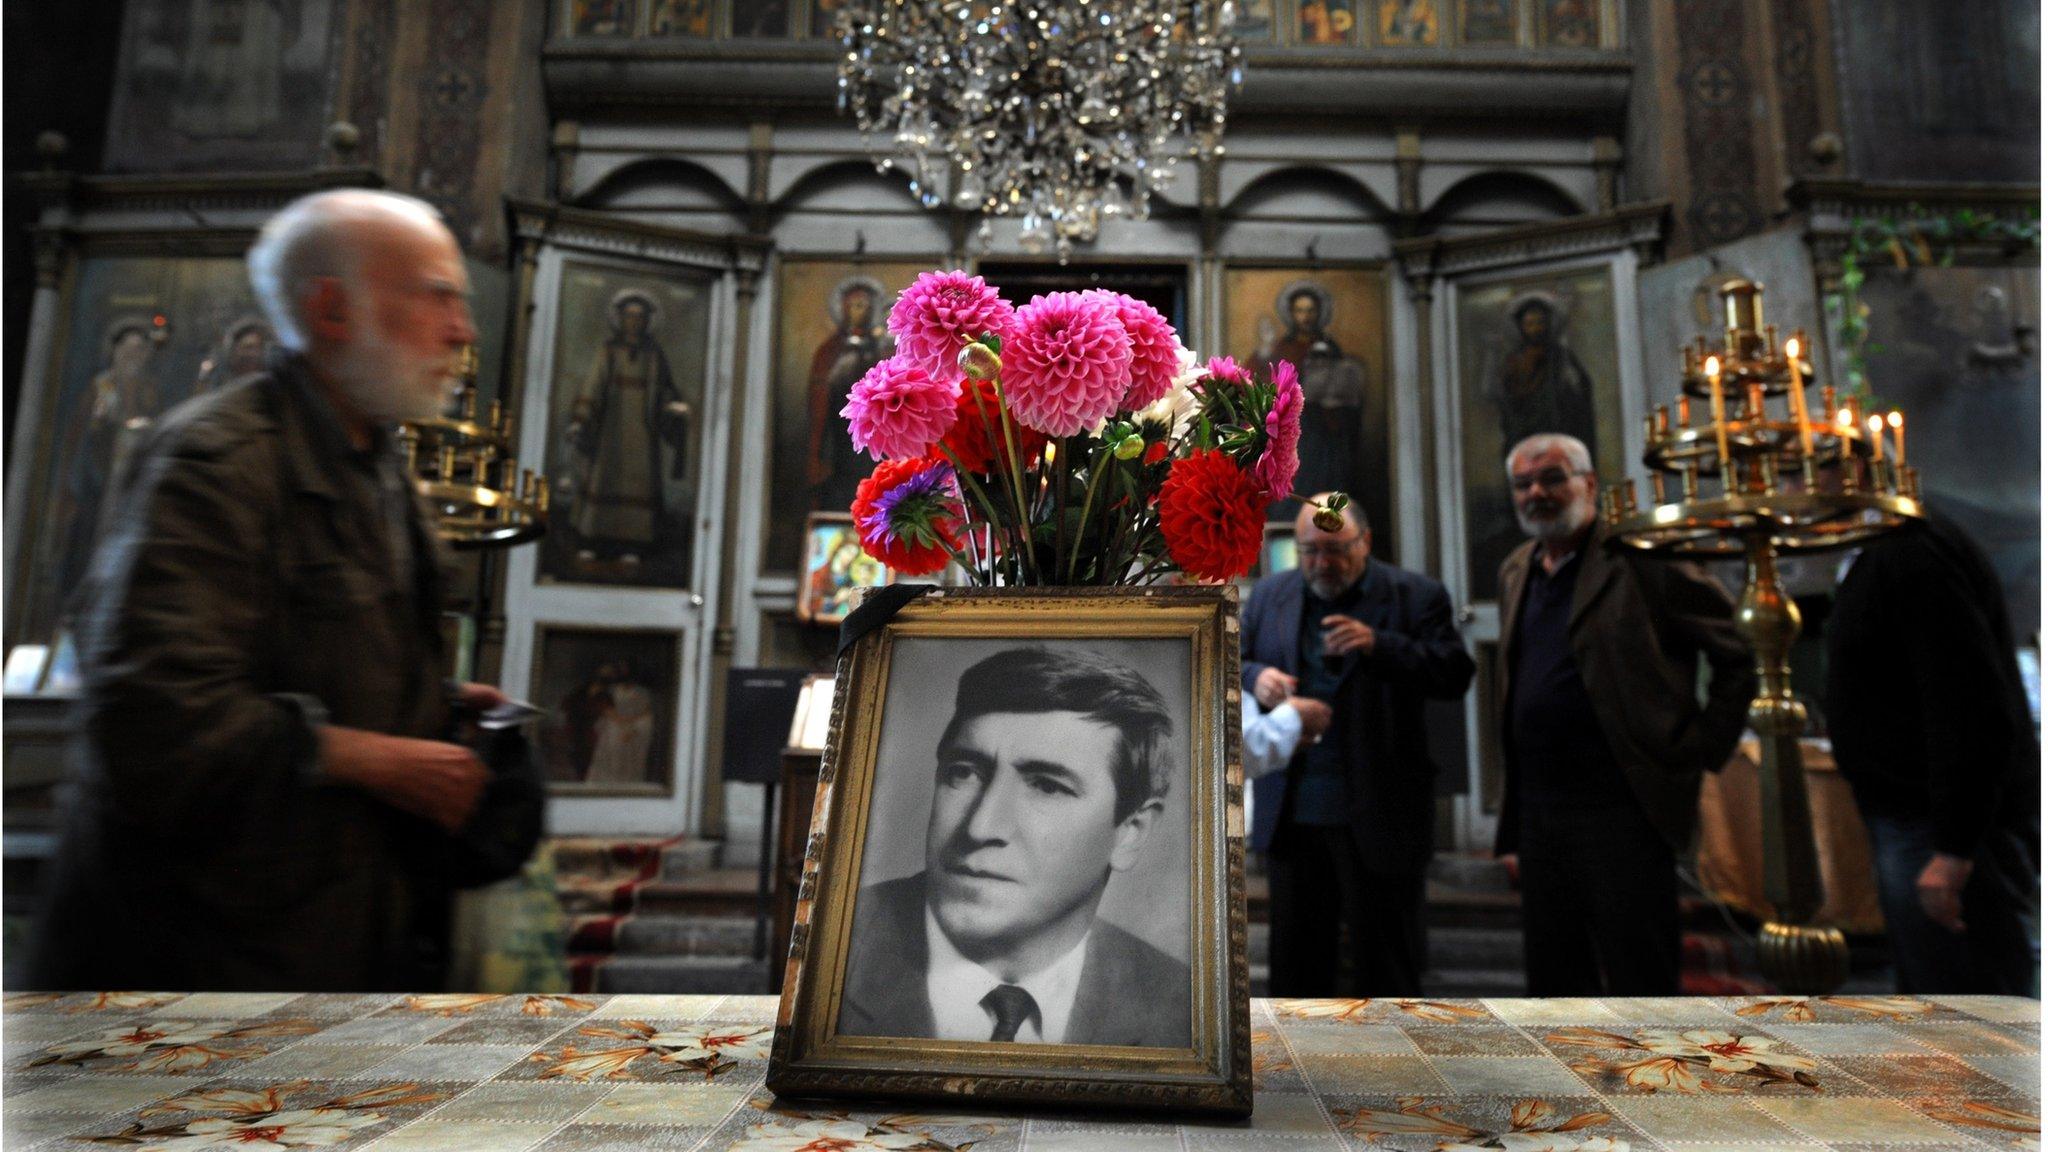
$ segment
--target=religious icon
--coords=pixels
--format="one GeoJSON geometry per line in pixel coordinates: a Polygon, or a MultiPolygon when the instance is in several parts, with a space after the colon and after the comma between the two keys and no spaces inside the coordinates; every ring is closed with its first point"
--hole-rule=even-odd
{"type": "Polygon", "coordinates": [[[1387,46],[1432,46],[1439,41],[1439,18],[1436,0],[1379,0],[1379,21],[1380,43],[1387,46]]]}
{"type": "Polygon", "coordinates": [[[1498,407],[1503,444],[1510,445],[1539,432],[1563,431],[1581,438],[1591,449],[1595,444],[1591,378],[1564,338],[1563,330],[1568,314],[1561,299],[1551,293],[1533,291],[1511,302],[1509,313],[1519,343],[1499,371],[1493,395],[1498,407]]]}
{"type": "Polygon", "coordinates": [[[90,381],[88,393],[66,432],[66,469],[59,495],[57,518],[64,534],[57,586],[67,597],[83,583],[93,552],[108,525],[126,463],[144,433],[163,408],[154,364],[169,332],[160,317],[128,316],[112,322],[103,341],[105,363],[90,381]]]}
{"type": "Polygon", "coordinates": [[[330,0],[136,0],[123,6],[121,61],[109,116],[106,160],[111,171],[285,170],[318,164],[324,125],[332,120],[331,61],[348,37],[336,33],[337,16],[346,16],[347,5],[330,0]]]}
{"type": "Polygon", "coordinates": [[[572,0],[570,25],[572,36],[616,36],[631,35],[634,26],[635,0],[572,0]]]}
{"type": "Polygon", "coordinates": [[[1541,38],[1544,46],[1552,47],[1590,48],[1598,46],[1598,23],[1593,0],[1544,0],[1542,5],[1541,38]]]}
{"type": "Polygon", "coordinates": [[[232,381],[264,369],[269,349],[275,343],[273,331],[262,317],[251,314],[232,322],[222,333],[215,346],[201,363],[194,384],[194,395],[212,391],[232,381]]]}
{"type": "MultiPolygon", "coordinates": [[[[1273,316],[1260,318],[1258,347],[1248,358],[1255,371],[1262,371],[1274,361],[1287,361],[1296,367],[1304,394],[1300,466],[1294,489],[1305,496],[1332,490],[1353,490],[1359,463],[1360,433],[1368,400],[1365,362],[1345,351],[1327,329],[1336,311],[1333,294],[1315,279],[1299,279],[1286,284],[1275,299],[1273,316]]],[[[1277,507],[1269,513],[1269,518],[1292,519],[1293,509],[1277,507]]]]}
{"type": "Polygon", "coordinates": [[[1585,441],[1602,475],[1621,473],[1619,353],[1608,269],[1602,268],[1460,288],[1458,299],[1458,354],[1469,577],[1476,599],[1492,597],[1500,563],[1525,537],[1516,520],[1501,469],[1508,449],[1536,433],[1562,432],[1585,441]]]}
{"type": "Polygon", "coordinates": [[[712,13],[710,0],[655,0],[650,26],[652,34],[662,36],[707,37],[711,35],[711,19],[712,13]]]}
{"type": "Polygon", "coordinates": [[[565,266],[552,394],[548,473],[557,485],[553,527],[543,541],[541,580],[683,588],[688,581],[699,466],[697,406],[702,391],[709,307],[705,288],[647,274],[573,263],[565,266]]]}
{"type": "Polygon", "coordinates": [[[866,554],[851,516],[845,513],[813,512],[807,519],[805,536],[807,544],[806,561],[796,609],[798,618],[813,623],[836,625],[850,613],[863,589],[884,586],[894,581],[893,571],[866,554]]]}
{"type": "Polygon", "coordinates": [[[1518,21],[1514,0],[1461,0],[1461,37],[1465,45],[1514,45],[1518,38],[1518,21]]]}
{"type": "Polygon", "coordinates": [[[1346,45],[1355,42],[1356,18],[1350,0],[1302,0],[1298,13],[1298,42],[1304,45],[1346,45]]]}
{"type": "Polygon", "coordinates": [[[771,501],[777,513],[768,518],[765,557],[770,568],[799,573],[805,564],[804,514],[813,511],[847,513],[859,482],[871,472],[875,462],[853,449],[842,410],[853,386],[871,367],[894,353],[893,340],[886,331],[886,315],[897,294],[931,263],[797,258],[782,260],[777,296],[778,322],[771,501]]]}
{"type": "Polygon", "coordinates": [[[540,727],[540,741],[547,777],[557,792],[665,793],[671,785],[676,687],[676,636],[670,632],[564,628],[543,624],[537,647],[539,662],[534,675],[535,698],[549,709],[540,727]]]}
{"type": "Polygon", "coordinates": [[[631,566],[651,552],[656,538],[663,446],[670,448],[669,471],[679,476],[686,469],[690,408],[676,388],[667,360],[652,334],[659,308],[647,292],[628,288],[614,297],[610,308],[612,336],[598,352],[577,393],[568,434],[579,462],[579,497],[572,526],[580,544],[578,559],[594,559],[600,551],[631,566]]]}
{"type": "Polygon", "coordinates": [[[734,5],[732,15],[732,36],[750,38],[783,37],[790,35],[789,0],[755,0],[755,3],[734,5]]]}
{"type": "Polygon", "coordinates": [[[850,507],[860,480],[866,476],[872,464],[853,448],[847,421],[841,414],[853,387],[870,368],[893,353],[894,344],[886,329],[881,284],[869,276],[852,276],[835,285],[827,305],[835,329],[814,349],[809,376],[809,427],[807,480],[812,509],[835,510],[850,507]]]}

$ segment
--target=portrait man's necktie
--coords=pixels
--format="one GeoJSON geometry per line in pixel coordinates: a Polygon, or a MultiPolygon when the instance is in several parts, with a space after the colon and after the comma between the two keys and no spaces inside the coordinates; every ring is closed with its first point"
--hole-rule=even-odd
{"type": "Polygon", "coordinates": [[[1006,984],[994,988],[981,1000],[981,1005],[995,1015],[996,1023],[990,1037],[991,1041],[1014,1041],[1020,1028],[1036,1009],[1035,1001],[1027,991],[1019,986],[1006,984]]]}

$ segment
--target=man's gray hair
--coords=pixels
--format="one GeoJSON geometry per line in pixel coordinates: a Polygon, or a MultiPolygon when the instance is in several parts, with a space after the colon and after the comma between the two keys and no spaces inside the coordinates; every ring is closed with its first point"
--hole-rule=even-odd
{"type": "Polygon", "coordinates": [[[1561,451],[1573,472],[1590,473],[1595,471],[1589,449],[1582,440],[1565,433],[1538,433],[1524,438],[1513,446],[1504,459],[1504,467],[1512,479],[1514,461],[1526,455],[1542,451],[1561,451]]]}
{"type": "Polygon", "coordinates": [[[281,346],[302,352],[307,338],[301,314],[303,292],[312,279],[335,276],[350,284],[357,278],[365,248],[359,237],[360,228],[371,221],[398,219],[444,228],[439,211],[425,201],[399,193],[366,189],[338,189],[309,194],[288,204],[264,225],[246,259],[252,289],[281,346]]]}

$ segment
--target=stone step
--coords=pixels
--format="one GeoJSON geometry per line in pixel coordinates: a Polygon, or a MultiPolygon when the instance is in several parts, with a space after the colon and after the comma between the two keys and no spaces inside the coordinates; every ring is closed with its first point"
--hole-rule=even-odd
{"type": "Polygon", "coordinates": [[[635,910],[641,914],[687,916],[719,915],[753,917],[760,906],[757,873],[742,869],[718,869],[693,874],[677,879],[657,879],[640,886],[636,893],[635,910]]]}
{"type": "Polygon", "coordinates": [[[768,990],[768,963],[741,959],[671,956],[618,956],[604,963],[596,972],[593,992],[605,994],[766,994],[768,990]]]}
{"type": "Polygon", "coordinates": [[[613,951],[618,955],[642,955],[752,958],[757,927],[751,918],[654,916],[637,914],[622,920],[617,927],[613,951]]]}
{"type": "Polygon", "coordinates": [[[1525,975],[1518,964],[1511,969],[1461,968],[1438,968],[1433,966],[1424,972],[1422,981],[1424,996],[1434,998],[1518,997],[1528,995],[1525,975]]]}
{"type": "Polygon", "coordinates": [[[1523,945],[1521,931],[1494,928],[1442,927],[1431,926],[1426,933],[1428,968],[1452,970],[1475,969],[1487,970],[1520,969],[1523,962],[1523,945]]]}
{"type": "Polygon", "coordinates": [[[720,870],[724,846],[721,842],[708,840],[687,840],[663,849],[660,868],[658,875],[663,881],[681,881],[696,875],[720,870]]]}
{"type": "Polygon", "coordinates": [[[1428,871],[1428,879],[1435,885],[1450,889],[1469,891],[1512,892],[1505,866],[1497,859],[1487,856],[1453,853],[1439,853],[1432,859],[1428,871]]]}
{"type": "Polygon", "coordinates": [[[666,842],[659,838],[559,837],[549,841],[548,845],[556,874],[563,877],[608,878],[624,880],[658,864],[666,842]]]}

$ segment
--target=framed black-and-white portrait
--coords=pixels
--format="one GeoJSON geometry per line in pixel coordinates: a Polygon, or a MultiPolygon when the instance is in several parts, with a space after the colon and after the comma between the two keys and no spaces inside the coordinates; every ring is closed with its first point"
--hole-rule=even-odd
{"type": "Polygon", "coordinates": [[[936,590],[914,601],[843,654],[791,951],[769,1086],[786,1093],[957,1097],[964,1076],[976,1098],[1242,1112],[1250,1109],[1242,903],[1234,588],[1187,587],[1132,590],[936,590]]]}

